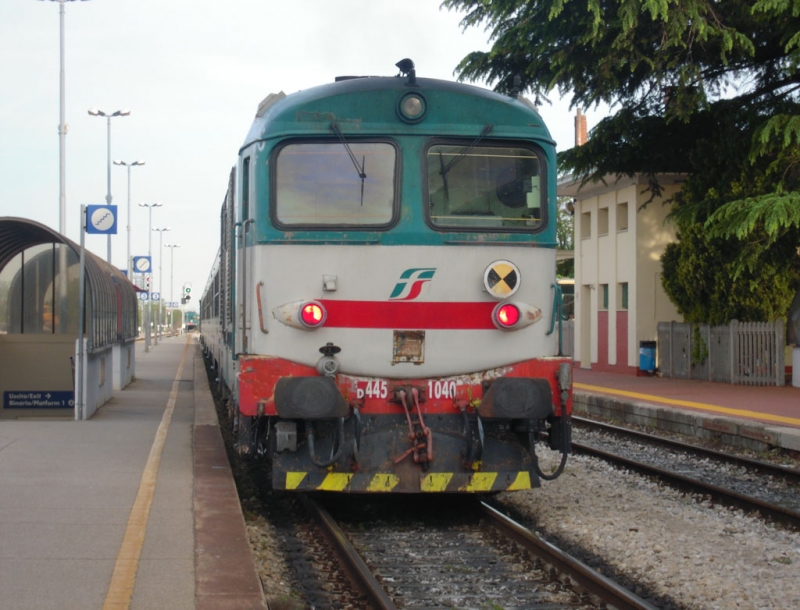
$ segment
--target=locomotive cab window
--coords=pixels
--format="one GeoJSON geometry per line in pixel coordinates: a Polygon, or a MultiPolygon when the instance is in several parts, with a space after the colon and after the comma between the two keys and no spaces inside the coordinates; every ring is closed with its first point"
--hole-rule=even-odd
{"type": "Polygon", "coordinates": [[[470,148],[470,143],[460,144],[447,143],[430,145],[427,152],[427,176],[429,215],[432,226],[447,228],[491,230],[537,230],[544,224],[543,209],[545,205],[545,188],[540,157],[534,149],[520,146],[480,145],[470,148]]]}
{"type": "Polygon", "coordinates": [[[347,144],[323,142],[291,143],[280,148],[276,155],[274,180],[275,190],[274,220],[281,226],[360,226],[367,227],[386,226],[393,221],[395,206],[395,182],[397,159],[395,147],[391,143],[348,140],[347,144]]]}

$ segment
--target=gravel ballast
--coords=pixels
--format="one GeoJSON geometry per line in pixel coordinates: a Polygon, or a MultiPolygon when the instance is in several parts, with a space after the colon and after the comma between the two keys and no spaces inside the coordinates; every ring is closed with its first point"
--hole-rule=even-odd
{"type": "Polygon", "coordinates": [[[638,593],[675,601],[666,608],[739,609],[777,609],[800,608],[800,535],[734,510],[717,506],[659,484],[637,474],[618,470],[596,458],[571,456],[565,471],[557,481],[545,482],[541,489],[504,494],[499,499],[530,519],[528,525],[542,536],[594,566],[638,593]]]}

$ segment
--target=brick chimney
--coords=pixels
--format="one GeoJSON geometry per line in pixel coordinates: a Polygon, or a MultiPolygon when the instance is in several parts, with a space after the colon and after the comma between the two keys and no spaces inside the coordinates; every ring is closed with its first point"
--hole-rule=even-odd
{"type": "Polygon", "coordinates": [[[577,109],[575,120],[575,146],[580,146],[586,143],[587,139],[587,127],[586,116],[582,114],[581,109],[577,109]]]}

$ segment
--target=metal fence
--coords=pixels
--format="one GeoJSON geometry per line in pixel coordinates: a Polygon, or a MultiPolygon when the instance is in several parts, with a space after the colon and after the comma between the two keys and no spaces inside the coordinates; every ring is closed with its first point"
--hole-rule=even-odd
{"type": "Polygon", "coordinates": [[[784,361],[785,329],[783,320],[770,323],[741,323],[735,320],[726,326],[712,326],[672,322],[658,322],[658,365],[662,376],[675,378],[696,379],[747,385],[774,385],[783,386],[785,382],[785,365],[784,361]]]}

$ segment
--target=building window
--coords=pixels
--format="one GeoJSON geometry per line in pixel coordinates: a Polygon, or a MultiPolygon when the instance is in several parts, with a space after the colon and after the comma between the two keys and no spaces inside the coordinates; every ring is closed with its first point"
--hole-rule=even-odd
{"type": "Polygon", "coordinates": [[[628,230],[628,206],[627,202],[616,205],[616,217],[617,231],[619,232],[628,230]]]}
{"type": "Polygon", "coordinates": [[[598,214],[598,235],[607,235],[609,232],[609,209],[606,207],[599,209],[598,214]]]}
{"type": "Polygon", "coordinates": [[[619,295],[618,302],[620,305],[619,309],[624,310],[628,310],[628,283],[619,283],[619,295]]]}
{"type": "Polygon", "coordinates": [[[585,212],[581,214],[581,239],[587,239],[591,238],[591,212],[585,212]]]}
{"type": "Polygon", "coordinates": [[[601,284],[601,291],[602,305],[600,309],[607,310],[609,305],[609,297],[608,288],[609,288],[608,284],[601,284]]]}

